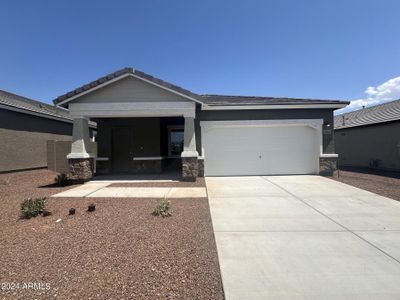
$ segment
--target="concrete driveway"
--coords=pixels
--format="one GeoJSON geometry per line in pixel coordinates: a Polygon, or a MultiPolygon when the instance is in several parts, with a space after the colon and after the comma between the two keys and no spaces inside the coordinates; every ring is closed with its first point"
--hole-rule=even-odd
{"type": "Polygon", "coordinates": [[[253,177],[220,177],[206,178],[206,182],[222,277],[226,299],[327,299],[372,299],[400,299],[400,203],[390,199],[325,178],[317,176],[255,176],[253,177]]]}

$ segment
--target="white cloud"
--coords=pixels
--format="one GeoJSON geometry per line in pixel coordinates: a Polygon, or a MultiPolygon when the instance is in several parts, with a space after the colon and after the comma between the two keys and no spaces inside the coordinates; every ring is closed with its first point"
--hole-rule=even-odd
{"type": "Polygon", "coordinates": [[[399,77],[393,78],[376,87],[368,87],[365,91],[367,97],[362,99],[353,100],[348,106],[342,109],[335,111],[335,114],[339,114],[351,111],[362,108],[364,106],[366,107],[375,105],[394,100],[400,99],[400,75],[399,77]]]}

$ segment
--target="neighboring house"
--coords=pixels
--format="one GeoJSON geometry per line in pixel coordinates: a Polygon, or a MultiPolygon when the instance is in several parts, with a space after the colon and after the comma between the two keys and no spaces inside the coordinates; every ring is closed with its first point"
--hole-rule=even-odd
{"type": "Polygon", "coordinates": [[[366,167],[388,170],[400,171],[400,100],[396,100],[391,102],[335,116],[335,138],[336,150],[339,155],[339,166],[366,167]]]}
{"type": "Polygon", "coordinates": [[[47,167],[46,148],[46,144],[48,140],[67,141],[71,141],[72,131],[72,119],[66,109],[63,109],[0,90],[0,172],[6,172],[47,167]]]}
{"type": "Polygon", "coordinates": [[[333,110],[347,106],[348,102],[339,101],[260,97],[209,95],[199,95],[131,68],[125,68],[87,84],[55,99],[54,103],[61,107],[68,108],[74,120],[74,140],[71,151],[68,156],[71,168],[71,178],[79,180],[87,180],[93,176],[93,162],[96,158],[98,172],[109,173],[132,172],[136,173],[159,172],[170,168],[177,159],[182,165],[182,175],[184,179],[192,180],[199,176],[263,175],[331,173],[335,169],[337,156],[335,152],[333,133],[333,110]],[[93,157],[88,138],[88,119],[98,122],[98,157],[93,157]]]}

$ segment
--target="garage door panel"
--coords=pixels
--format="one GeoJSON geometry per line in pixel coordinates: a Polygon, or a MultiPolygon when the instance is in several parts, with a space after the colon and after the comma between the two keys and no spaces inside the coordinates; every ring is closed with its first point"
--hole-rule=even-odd
{"type": "Polygon", "coordinates": [[[313,174],[317,172],[318,164],[318,156],[317,131],[311,127],[303,126],[294,126],[248,127],[236,127],[218,127],[207,130],[204,134],[205,164],[205,172],[207,176],[252,175],[308,174],[313,174]]]}

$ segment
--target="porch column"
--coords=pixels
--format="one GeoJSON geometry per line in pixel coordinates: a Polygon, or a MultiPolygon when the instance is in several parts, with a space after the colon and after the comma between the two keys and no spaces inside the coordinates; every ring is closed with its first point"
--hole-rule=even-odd
{"type": "Polygon", "coordinates": [[[94,163],[94,159],[91,153],[91,143],[88,123],[88,119],[83,117],[76,117],[73,121],[73,134],[71,148],[71,153],[67,155],[69,166],[69,173],[68,175],[71,180],[78,181],[85,181],[90,179],[93,177],[94,163]]]}
{"type": "Polygon", "coordinates": [[[184,147],[183,151],[181,155],[182,163],[182,176],[184,180],[195,181],[198,175],[198,153],[196,150],[196,143],[194,121],[194,117],[184,117],[184,147]]]}

